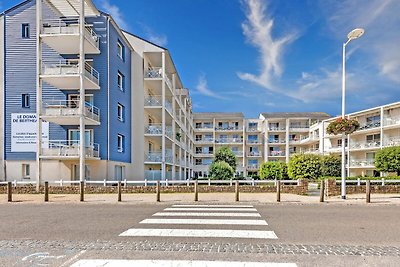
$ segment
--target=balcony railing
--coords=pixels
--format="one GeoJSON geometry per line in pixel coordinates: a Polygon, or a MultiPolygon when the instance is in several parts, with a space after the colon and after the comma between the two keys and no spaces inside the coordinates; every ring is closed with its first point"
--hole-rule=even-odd
{"type": "Polygon", "coordinates": [[[145,155],[145,161],[148,162],[153,162],[157,163],[162,162],[162,152],[150,152],[146,154],[145,155]]]}
{"type": "Polygon", "coordinates": [[[162,175],[162,171],[160,170],[145,170],[144,173],[144,179],[149,180],[161,180],[162,175]]]}
{"type": "Polygon", "coordinates": [[[221,138],[223,139],[219,138],[221,139],[216,139],[215,142],[220,144],[235,143],[243,143],[243,139],[241,138],[221,138]]]}
{"type": "Polygon", "coordinates": [[[259,170],[259,165],[257,164],[251,164],[246,166],[247,170],[254,170],[252,171],[256,170],[259,170]]]}
{"type": "Polygon", "coordinates": [[[285,151],[270,151],[268,155],[274,157],[281,156],[285,156],[285,151]]]}
{"type": "MultiPolygon", "coordinates": [[[[80,157],[80,140],[52,140],[50,141],[43,142],[43,146],[41,156],[52,157],[68,157],[66,158],[75,157],[80,157]]],[[[88,158],[99,158],[99,144],[93,143],[85,144],[85,156],[88,158]]]]}
{"type": "Polygon", "coordinates": [[[154,135],[161,135],[162,133],[162,124],[160,123],[153,123],[146,126],[145,127],[145,134],[154,135]]]}
{"type": "Polygon", "coordinates": [[[236,156],[241,157],[242,157],[244,153],[242,152],[244,151],[232,151],[236,156]]]}
{"type": "Polygon", "coordinates": [[[285,126],[283,127],[269,127],[268,130],[271,131],[286,131],[286,127],[285,126]]]}
{"type": "Polygon", "coordinates": [[[362,160],[356,159],[354,160],[350,160],[350,167],[374,167],[374,160],[372,159],[368,159],[362,160]]]}
{"type": "MultiPolygon", "coordinates": [[[[60,60],[58,61],[46,62],[42,64],[42,75],[67,76],[74,76],[79,75],[79,64],[77,60],[60,60]]],[[[91,65],[85,62],[85,69],[84,74],[86,78],[87,78],[97,85],[99,85],[100,75],[98,71],[94,69],[91,65]]]]}
{"type": "MultiPolygon", "coordinates": [[[[79,24],[79,19],[75,18],[65,18],[61,19],[48,19],[42,20],[42,34],[53,35],[76,35],[80,33],[79,24]]],[[[91,44],[97,48],[99,48],[99,37],[90,25],[85,25],[85,34],[84,32],[86,38],[91,44]]]]}
{"type": "Polygon", "coordinates": [[[309,129],[311,127],[308,125],[299,125],[297,126],[291,126],[290,125],[289,130],[294,131],[304,131],[309,129]]]}
{"type": "Polygon", "coordinates": [[[300,143],[300,139],[298,138],[289,138],[289,143],[300,143]]]}
{"type": "Polygon", "coordinates": [[[167,100],[165,102],[165,107],[172,115],[173,109],[172,102],[171,102],[167,100]]]}
{"type": "Polygon", "coordinates": [[[360,123],[360,128],[356,131],[366,130],[380,127],[381,126],[381,122],[379,121],[372,121],[374,122],[369,122],[361,124],[360,123]]]}
{"type": "Polygon", "coordinates": [[[160,67],[156,67],[149,69],[145,70],[145,78],[162,78],[162,68],[160,67]]]}
{"type": "Polygon", "coordinates": [[[395,124],[400,125],[400,116],[396,116],[392,117],[386,117],[384,120],[384,126],[397,125],[395,124]]]}
{"type": "MultiPolygon", "coordinates": [[[[80,111],[79,104],[80,104],[79,100],[49,100],[44,103],[44,116],[76,116],[80,115],[80,111]]],[[[100,122],[100,111],[98,108],[87,102],[85,104],[84,113],[85,117],[89,118],[98,122],[100,122]]]]}
{"type": "Polygon", "coordinates": [[[145,96],[144,105],[145,106],[162,106],[162,96],[158,95],[147,95],[149,96],[145,96]]]}
{"type": "Polygon", "coordinates": [[[213,129],[213,126],[207,127],[201,126],[203,127],[195,127],[195,130],[198,131],[213,131],[214,127],[213,129]]]}
{"type": "Polygon", "coordinates": [[[363,149],[372,148],[376,148],[380,147],[380,141],[371,141],[367,142],[350,142],[350,149],[363,149]]]}
{"type": "Polygon", "coordinates": [[[253,152],[248,152],[246,153],[247,157],[261,157],[262,155],[262,153],[260,152],[251,151],[253,152]]]}
{"type": "Polygon", "coordinates": [[[166,82],[170,89],[171,88],[172,90],[172,85],[171,81],[167,75],[166,74],[165,79],[166,82]]]}
{"type": "Polygon", "coordinates": [[[235,126],[229,126],[225,127],[216,127],[215,130],[218,131],[238,131],[243,129],[243,127],[235,126]]]}
{"type": "Polygon", "coordinates": [[[211,157],[215,154],[213,153],[201,151],[198,152],[197,150],[195,153],[196,156],[209,156],[211,157]]]}
{"type": "Polygon", "coordinates": [[[214,141],[214,139],[212,138],[205,138],[201,139],[196,139],[195,142],[198,143],[213,143],[214,141]]]}
{"type": "Polygon", "coordinates": [[[280,143],[285,144],[286,143],[286,139],[270,139],[269,138],[268,143],[280,143]]]}
{"type": "Polygon", "coordinates": [[[257,139],[248,139],[247,142],[249,144],[258,144],[262,143],[261,140],[257,139]]]}
{"type": "Polygon", "coordinates": [[[247,127],[247,132],[256,132],[261,131],[258,127],[247,127]]]}
{"type": "Polygon", "coordinates": [[[171,139],[173,139],[173,131],[172,126],[166,126],[166,135],[171,139]]]}
{"type": "Polygon", "coordinates": [[[393,137],[385,139],[384,144],[386,146],[400,146],[400,137],[393,137]]]}

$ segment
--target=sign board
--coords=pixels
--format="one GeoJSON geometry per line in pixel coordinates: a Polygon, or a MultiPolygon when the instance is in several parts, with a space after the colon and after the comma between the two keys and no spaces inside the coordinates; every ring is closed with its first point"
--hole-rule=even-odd
{"type": "MultiPolygon", "coordinates": [[[[11,152],[36,152],[37,123],[36,113],[11,113],[11,152]]],[[[49,122],[42,122],[42,136],[43,146],[48,148],[49,140],[49,122]]]]}

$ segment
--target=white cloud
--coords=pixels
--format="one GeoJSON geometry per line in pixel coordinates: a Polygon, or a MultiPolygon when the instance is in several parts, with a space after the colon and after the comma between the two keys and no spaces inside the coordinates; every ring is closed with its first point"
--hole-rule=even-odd
{"type": "Polygon", "coordinates": [[[146,25],[142,23],[139,23],[143,29],[144,33],[146,39],[155,44],[160,46],[164,47],[167,45],[168,41],[168,39],[166,35],[165,34],[161,34],[155,33],[153,29],[146,25]]]}
{"type": "Polygon", "coordinates": [[[121,11],[118,6],[114,5],[109,2],[109,0],[102,0],[100,3],[101,8],[104,9],[105,12],[111,15],[120,28],[125,29],[123,30],[128,30],[128,23],[126,22],[124,17],[121,11]]]}
{"type": "Polygon", "coordinates": [[[219,99],[227,99],[227,98],[217,94],[208,88],[208,84],[206,78],[204,74],[201,74],[199,77],[198,82],[196,86],[196,92],[203,95],[219,99]]]}
{"type": "Polygon", "coordinates": [[[270,90],[275,91],[280,91],[275,85],[274,79],[280,76],[283,71],[282,62],[281,62],[285,47],[290,43],[296,39],[296,35],[292,33],[291,34],[287,34],[279,38],[275,38],[272,36],[273,24],[273,20],[268,17],[266,13],[266,6],[264,2],[260,0],[243,0],[246,12],[246,21],[242,25],[243,33],[250,44],[257,48],[260,54],[261,69],[259,75],[239,72],[238,75],[240,79],[250,81],[270,90]]]}

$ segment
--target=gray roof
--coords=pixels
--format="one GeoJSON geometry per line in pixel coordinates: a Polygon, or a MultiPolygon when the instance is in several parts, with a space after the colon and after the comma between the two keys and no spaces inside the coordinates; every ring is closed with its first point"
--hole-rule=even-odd
{"type": "Polygon", "coordinates": [[[262,113],[262,116],[266,118],[266,119],[271,118],[300,118],[319,119],[326,119],[331,117],[330,115],[324,112],[270,112],[266,113],[262,113]]]}
{"type": "Polygon", "coordinates": [[[193,115],[194,119],[212,119],[216,118],[225,119],[236,119],[234,118],[242,119],[244,118],[244,114],[240,112],[194,112],[193,115]]]}

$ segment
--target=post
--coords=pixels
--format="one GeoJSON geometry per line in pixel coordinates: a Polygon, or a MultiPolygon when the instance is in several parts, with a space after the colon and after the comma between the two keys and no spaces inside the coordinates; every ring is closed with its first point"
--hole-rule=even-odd
{"type": "Polygon", "coordinates": [[[91,144],[85,144],[85,135],[86,137],[85,128],[85,116],[84,118],[85,110],[85,89],[84,85],[85,65],[85,55],[84,51],[85,33],[85,13],[84,0],[80,0],[79,19],[79,36],[80,40],[79,45],[80,43],[79,50],[79,76],[80,80],[79,93],[79,131],[80,135],[79,140],[80,144],[79,149],[79,172],[80,182],[85,181],[86,177],[85,176],[86,165],[85,164],[85,159],[86,155],[85,154],[86,146],[89,146],[91,144]]]}
{"type": "Polygon", "coordinates": [[[44,186],[44,201],[47,202],[49,201],[49,194],[48,181],[45,181],[44,186]]]}
{"type": "Polygon", "coordinates": [[[161,181],[157,180],[156,185],[156,202],[160,202],[160,182],[161,181]]]}
{"type": "MultiPolygon", "coordinates": [[[[342,180],[341,187],[341,197],[342,199],[346,199],[346,172],[345,161],[346,163],[345,156],[345,133],[343,133],[342,136],[342,141],[341,166],[341,182],[342,180]]],[[[345,117],[345,50],[347,42],[343,44],[342,63],[342,117],[343,120],[345,117]]]]}
{"type": "Polygon", "coordinates": [[[280,202],[281,196],[281,184],[280,180],[277,180],[276,183],[277,200],[277,202],[280,202]]]}
{"type": "Polygon", "coordinates": [[[239,200],[239,182],[237,179],[235,182],[235,201],[238,202],[239,200]]]}
{"type": "Polygon", "coordinates": [[[118,189],[117,187],[118,191],[118,202],[121,202],[122,200],[122,196],[121,198],[122,193],[121,190],[122,192],[121,181],[118,181],[118,189]]]}
{"type": "Polygon", "coordinates": [[[198,181],[196,180],[194,184],[194,201],[197,202],[198,200],[198,181]]]}
{"type": "Polygon", "coordinates": [[[80,181],[80,201],[83,202],[84,200],[84,181],[80,181]]]}
{"type": "Polygon", "coordinates": [[[367,180],[366,183],[366,203],[370,203],[370,197],[371,191],[370,184],[370,180],[367,180]]]}
{"type": "Polygon", "coordinates": [[[324,194],[325,184],[324,180],[321,180],[320,189],[320,202],[324,202],[324,194]]]}
{"type": "Polygon", "coordinates": [[[7,186],[8,202],[12,202],[12,184],[13,183],[9,182],[8,181],[7,186]]]}

